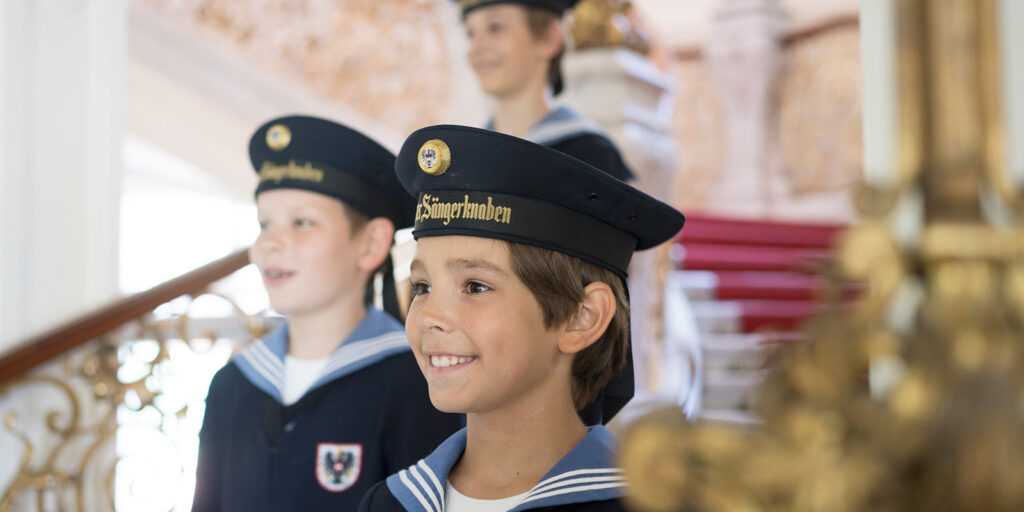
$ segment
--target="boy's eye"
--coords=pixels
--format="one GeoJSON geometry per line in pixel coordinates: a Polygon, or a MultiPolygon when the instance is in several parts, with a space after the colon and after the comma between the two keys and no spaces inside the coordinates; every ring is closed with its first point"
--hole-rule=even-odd
{"type": "Polygon", "coordinates": [[[498,23],[492,23],[487,26],[489,32],[493,33],[497,33],[502,31],[504,27],[502,24],[498,23]]]}
{"type": "Polygon", "coordinates": [[[307,219],[296,219],[293,224],[297,227],[308,227],[312,225],[311,221],[307,219]]]}
{"type": "Polygon", "coordinates": [[[423,282],[415,282],[411,284],[411,293],[413,297],[426,294],[431,292],[431,287],[427,284],[423,282]]]}
{"type": "Polygon", "coordinates": [[[270,223],[266,221],[259,221],[259,229],[262,231],[266,230],[269,227],[270,223]]]}
{"type": "Polygon", "coordinates": [[[475,281],[468,281],[464,287],[466,292],[470,294],[477,294],[485,292],[491,290],[490,287],[482,283],[475,281]]]}

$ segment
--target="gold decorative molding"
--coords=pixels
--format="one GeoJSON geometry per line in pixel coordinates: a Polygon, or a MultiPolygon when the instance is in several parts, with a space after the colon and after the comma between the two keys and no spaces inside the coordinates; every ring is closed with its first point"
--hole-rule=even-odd
{"type": "Polygon", "coordinates": [[[724,122],[721,105],[706,62],[700,59],[688,59],[675,62],[671,72],[676,79],[674,116],[672,122],[672,131],[680,151],[671,198],[671,202],[684,210],[699,210],[705,203],[720,174],[724,156],[724,122]]]}
{"type": "Polygon", "coordinates": [[[627,48],[644,55],[651,53],[651,38],[642,30],[629,0],[582,0],[572,9],[571,32],[575,50],[581,50],[591,48],[620,47],[627,48]]]}
{"type": "Polygon", "coordinates": [[[863,162],[860,45],[860,35],[858,25],[846,24],[796,40],[784,48],[785,60],[777,96],[778,120],[777,136],[783,171],[794,194],[803,195],[835,190],[850,189],[862,182],[863,162]]]}
{"type": "Polygon", "coordinates": [[[312,90],[339,101],[402,133],[442,121],[452,91],[446,81],[437,78],[451,76],[453,71],[447,59],[446,38],[458,28],[439,16],[433,2],[425,0],[346,0],[342,2],[299,0],[272,0],[260,2],[240,2],[233,0],[140,0],[150,9],[194,28],[213,43],[229,47],[246,60],[269,72],[306,85],[312,90]]]}
{"type": "MultiPolygon", "coordinates": [[[[143,469],[169,464],[165,458],[115,451],[114,440],[121,428],[144,429],[151,433],[150,438],[172,446],[174,436],[188,421],[188,404],[179,402],[182,393],[165,387],[175,362],[172,353],[184,350],[201,355],[216,343],[228,343],[237,349],[268,332],[263,318],[248,316],[227,298],[209,294],[195,298],[185,297],[174,303],[175,314],[148,317],[114,330],[54,363],[0,386],[0,396],[5,430],[20,443],[20,459],[8,462],[14,470],[14,478],[0,496],[0,512],[15,510],[114,510],[116,476],[119,466],[129,459],[141,459],[143,469]],[[197,301],[224,301],[236,314],[245,335],[240,339],[225,338],[214,332],[196,332],[190,310],[197,301]]],[[[139,498],[156,509],[169,509],[171,504],[154,502],[150,495],[139,498]]],[[[125,472],[124,477],[131,485],[144,475],[139,472],[125,472]]],[[[172,490],[177,481],[164,481],[162,487],[172,490]]],[[[185,467],[181,465],[175,474],[184,476],[185,467]]]]}
{"type": "MultiPolygon", "coordinates": [[[[772,101],[774,125],[766,127],[774,156],[763,164],[767,170],[776,162],[787,185],[785,196],[771,198],[772,202],[783,203],[791,198],[854,190],[863,182],[862,92],[858,23],[841,19],[789,39],[782,49],[784,62],[772,101]]],[[[725,128],[719,89],[712,83],[708,63],[701,54],[676,54],[671,70],[676,79],[676,103],[673,129],[676,142],[681,150],[673,201],[684,208],[699,209],[705,206],[720,174],[726,149],[723,132],[725,128]]]]}

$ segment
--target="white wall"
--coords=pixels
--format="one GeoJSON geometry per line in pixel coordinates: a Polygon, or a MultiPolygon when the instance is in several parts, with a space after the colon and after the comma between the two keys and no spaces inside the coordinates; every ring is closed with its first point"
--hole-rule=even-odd
{"type": "Polygon", "coordinates": [[[46,0],[5,0],[0,3],[0,147],[0,350],[25,337],[114,299],[117,292],[117,256],[123,78],[125,56],[126,6],[124,0],[93,2],[46,0]]]}
{"type": "MultiPolygon", "coordinates": [[[[896,148],[898,129],[898,107],[895,50],[895,20],[894,5],[891,0],[862,0],[860,14],[864,93],[864,159],[866,178],[872,184],[891,183],[895,170],[896,148]]],[[[1024,187],[1024,30],[1024,2],[1017,0],[999,0],[999,19],[1004,123],[1007,140],[1007,162],[1018,183],[1024,187]]]]}

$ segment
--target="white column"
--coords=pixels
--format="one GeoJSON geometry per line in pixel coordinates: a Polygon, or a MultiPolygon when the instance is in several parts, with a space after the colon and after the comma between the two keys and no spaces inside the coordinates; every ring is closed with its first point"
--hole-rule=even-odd
{"type": "Polygon", "coordinates": [[[8,348],[27,336],[102,305],[117,296],[118,215],[120,194],[123,76],[125,58],[126,4],[124,0],[3,0],[0,9],[0,166],[0,349],[8,348]]]}
{"type": "Polygon", "coordinates": [[[860,5],[860,15],[863,97],[863,114],[862,129],[864,150],[863,154],[865,179],[868,184],[879,186],[894,184],[896,173],[896,143],[898,136],[898,121],[895,26],[895,4],[890,0],[861,0],[860,5]]]}
{"type": "Polygon", "coordinates": [[[723,0],[716,12],[713,34],[705,49],[712,76],[722,105],[724,117],[724,152],[721,173],[706,206],[707,211],[724,211],[731,215],[762,217],[771,212],[770,198],[781,195],[773,191],[781,186],[778,180],[772,180],[770,134],[774,127],[777,114],[772,108],[771,93],[775,86],[782,59],[781,44],[784,15],[776,0],[723,0]]]}
{"type": "Polygon", "coordinates": [[[1001,0],[998,6],[999,10],[1002,76],[1003,80],[1004,122],[1006,127],[1009,167],[1019,187],[1024,185],[1024,29],[1024,2],[1017,0],[1001,0]]]}

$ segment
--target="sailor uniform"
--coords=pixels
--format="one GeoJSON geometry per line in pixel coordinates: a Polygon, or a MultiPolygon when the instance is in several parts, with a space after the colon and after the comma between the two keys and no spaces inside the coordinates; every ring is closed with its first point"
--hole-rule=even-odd
{"type": "MultiPolygon", "coordinates": [[[[567,106],[561,105],[551,111],[528,131],[523,138],[532,142],[554,149],[583,161],[623,181],[632,180],[635,176],[623,160],[621,155],[600,126],[567,106]]],[[[493,129],[493,121],[489,121],[486,128],[493,129]]]]}
{"type": "Polygon", "coordinates": [[[283,406],[284,364],[288,340],[287,323],[243,351],[217,373],[211,385],[200,440],[194,511],[355,510],[367,488],[432,450],[462,424],[459,416],[437,412],[430,404],[426,384],[405,339],[403,327],[389,315],[373,308],[349,336],[331,355],[319,378],[294,405],[283,406]]]}
{"type": "MultiPolygon", "coordinates": [[[[626,485],[621,470],[613,466],[611,456],[617,446],[614,437],[602,425],[589,428],[589,433],[564,457],[510,510],[514,512],[527,511],[625,511],[619,501],[625,495],[626,485]]],[[[463,429],[450,437],[428,456],[371,488],[359,508],[359,512],[444,512],[447,475],[465,451],[467,431],[463,429]]]]}

